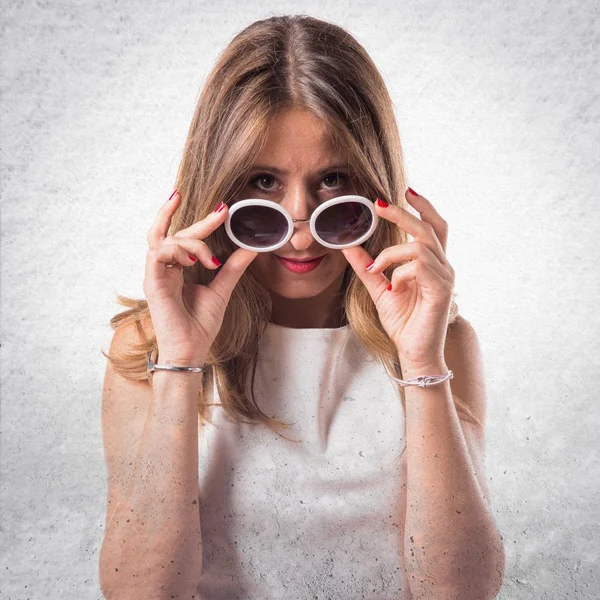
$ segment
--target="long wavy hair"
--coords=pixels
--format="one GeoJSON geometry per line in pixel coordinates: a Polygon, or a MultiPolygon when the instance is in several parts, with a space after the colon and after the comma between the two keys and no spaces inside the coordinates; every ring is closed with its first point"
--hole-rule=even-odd
{"type": "MultiPolygon", "coordinates": [[[[381,197],[389,203],[408,208],[404,195],[406,184],[401,144],[392,102],[381,75],[364,48],[342,27],[305,15],[285,15],[256,21],[238,33],[220,54],[203,87],[191,123],[175,184],[181,195],[181,204],[172,219],[169,236],[206,217],[222,201],[226,202],[247,183],[248,174],[267,137],[269,124],[279,111],[291,108],[305,109],[324,123],[333,149],[342,153],[367,198],[381,197]]],[[[257,404],[254,392],[258,345],[272,312],[269,292],[246,270],[233,290],[221,328],[210,349],[198,401],[199,419],[211,422],[208,406],[221,406],[231,420],[248,423],[263,423],[279,435],[277,428],[289,429],[290,425],[264,414],[257,404]],[[215,382],[220,402],[210,402],[215,382]],[[251,374],[250,394],[246,382],[251,374]]],[[[344,317],[370,353],[379,359],[393,376],[403,378],[396,349],[379,322],[377,310],[366,288],[349,264],[343,277],[342,292],[344,317]]],[[[117,294],[118,303],[129,308],[109,320],[113,330],[135,322],[142,343],[131,346],[126,353],[115,357],[102,352],[120,374],[135,381],[146,380],[147,353],[158,349],[146,300],[128,298],[117,294]]],[[[373,257],[387,247],[408,242],[407,233],[382,218],[373,236],[362,245],[373,257]]],[[[236,249],[222,226],[204,240],[223,263],[236,249]]],[[[208,285],[217,274],[198,263],[183,270],[184,281],[208,285]]],[[[479,424],[477,417],[454,395],[453,402],[479,424]]],[[[459,309],[453,299],[448,320],[449,327],[455,320],[459,309]]],[[[402,406],[406,409],[403,388],[398,385],[402,406]]],[[[383,273],[390,279],[394,266],[390,265],[383,273]]]]}

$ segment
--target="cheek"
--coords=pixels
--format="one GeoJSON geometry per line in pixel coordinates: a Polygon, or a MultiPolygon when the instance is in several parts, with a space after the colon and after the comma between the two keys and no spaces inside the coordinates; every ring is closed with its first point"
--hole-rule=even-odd
{"type": "MultiPolygon", "coordinates": [[[[247,269],[255,278],[264,283],[271,281],[275,268],[277,273],[281,268],[276,259],[271,253],[260,253],[250,264],[247,269]]],[[[332,278],[337,277],[344,273],[349,264],[342,252],[338,251],[328,255],[326,264],[321,265],[320,274],[332,278]]],[[[281,271],[284,277],[287,272],[281,271]]]]}
{"type": "Polygon", "coordinates": [[[269,261],[268,257],[268,253],[259,253],[256,257],[250,264],[247,269],[248,271],[252,273],[255,277],[260,278],[260,274],[268,271],[268,265],[269,261]]]}
{"type": "Polygon", "coordinates": [[[327,260],[326,264],[321,265],[322,270],[320,272],[320,279],[325,280],[330,283],[342,276],[349,264],[344,256],[341,252],[338,252],[327,256],[327,260]]]}
{"type": "Polygon", "coordinates": [[[339,251],[334,253],[329,257],[331,262],[330,263],[333,269],[337,271],[344,271],[349,264],[342,252],[339,251]]]}

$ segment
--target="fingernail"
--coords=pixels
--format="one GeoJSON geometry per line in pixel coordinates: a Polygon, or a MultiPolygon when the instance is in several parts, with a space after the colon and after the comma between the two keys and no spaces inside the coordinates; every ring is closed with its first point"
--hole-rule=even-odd
{"type": "Polygon", "coordinates": [[[168,200],[169,201],[173,198],[178,191],[176,188],[172,193],[168,200]]]}
{"type": "Polygon", "coordinates": [[[197,257],[193,256],[189,254],[188,253],[189,258],[194,262],[196,262],[198,260],[197,257]]]}
{"type": "Polygon", "coordinates": [[[211,257],[214,264],[218,266],[221,266],[222,263],[214,256],[211,257]]]}
{"type": "Polygon", "coordinates": [[[419,196],[419,194],[411,188],[409,187],[408,186],[408,190],[412,195],[419,196]]]}
{"type": "Polygon", "coordinates": [[[368,271],[375,263],[375,261],[372,262],[368,265],[365,267],[368,271]]]}
{"type": "Polygon", "coordinates": [[[388,206],[388,203],[383,200],[379,198],[376,199],[377,203],[379,206],[384,208],[388,206]]]}
{"type": "Polygon", "coordinates": [[[391,291],[392,289],[392,284],[390,284],[387,288],[387,290],[391,291]]]}
{"type": "Polygon", "coordinates": [[[220,203],[214,210],[215,213],[221,212],[220,211],[223,207],[223,202],[220,202],[220,203]]]}

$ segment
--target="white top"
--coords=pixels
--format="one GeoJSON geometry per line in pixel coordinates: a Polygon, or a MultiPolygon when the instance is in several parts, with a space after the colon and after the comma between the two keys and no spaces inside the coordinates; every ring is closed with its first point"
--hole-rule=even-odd
{"type": "Polygon", "coordinates": [[[349,325],[332,329],[293,329],[269,323],[260,342],[255,387],[257,403],[265,414],[296,425],[282,433],[291,439],[302,440],[297,444],[281,438],[265,426],[231,422],[220,407],[211,407],[214,426],[205,422],[199,429],[199,462],[200,514],[203,548],[203,569],[195,600],[320,599],[404,600],[412,598],[406,578],[403,549],[406,502],[406,451],[405,418],[396,384],[391,380],[382,364],[369,353],[349,325]]]}

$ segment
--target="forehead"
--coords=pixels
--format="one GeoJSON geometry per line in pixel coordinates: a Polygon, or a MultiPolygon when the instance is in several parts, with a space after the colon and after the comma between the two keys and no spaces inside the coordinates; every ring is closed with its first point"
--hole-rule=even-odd
{"type": "Polygon", "coordinates": [[[267,134],[267,140],[256,159],[256,163],[273,165],[285,170],[306,169],[322,167],[323,163],[342,160],[341,156],[334,152],[329,134],[325,123],[308,112],[300,109],[291,109],[280,113],[271,121],[267,134]]]}

